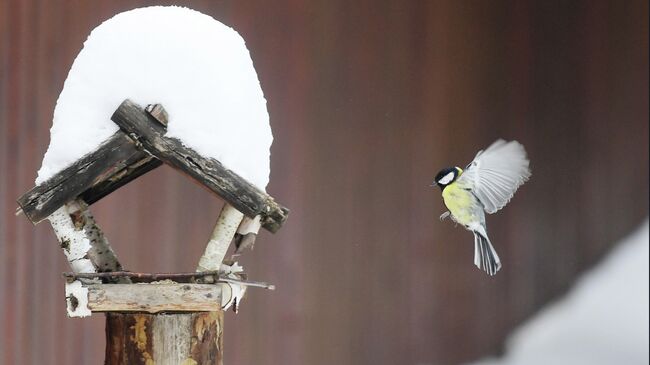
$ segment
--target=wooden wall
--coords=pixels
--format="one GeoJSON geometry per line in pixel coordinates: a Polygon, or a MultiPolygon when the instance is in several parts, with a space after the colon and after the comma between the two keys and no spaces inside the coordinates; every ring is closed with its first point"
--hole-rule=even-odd
{"type": "MultiPolygon", "coordinates": [[[[515,326],[569,287],[573,279],[607,252],[613,242],[635,227],[648,213],[648,1],[641,1],[318,1],[205,1],[182,2],[236,28],[246,40],[266,94],[274,133],[270,193],[292,209],[290,219],[278,235],[262,234],[254,251],[242,259],[253,279],[271,281],[279,286],[275,293],[252,289],[239,314],[226,316],[226,361],[230,364],[452,364],[499,352],[504,336],[515,326]],[[499,137],[519,140],[528,148],[534,174],[503,213],[489,217],[489,230],[505,267],[492,279],[472,266],[472,235],[436,218],[444,209],[438,191],[428,186],[440,167],[468,163],[477,151],[499,137]]],[[[91,29],[117,12],[154,3],[150,1],[80,1],[0,0],[0,364],[101,364],[103,357],[103,317],[65,319],[62,272],[68,270],[51,230],[44,224],[34,227],[23,217],[14,217],[15,199],[31,187],[48,142],[52,111],[70,65],[91,29]]],[[[126,268],[145,271],[186,271],[194,268],[221,203],[169,168],[160,168],[92,207],[126,268]]]]}

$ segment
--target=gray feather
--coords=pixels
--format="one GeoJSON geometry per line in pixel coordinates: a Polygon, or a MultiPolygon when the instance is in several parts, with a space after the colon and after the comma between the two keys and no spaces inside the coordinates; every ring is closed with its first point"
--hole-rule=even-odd
{"type": "Polygon", "coordinates": [[[475,244],[475,253],[474,262],[476,266],[484,271],[491,276],[495,275],[501,269],[501,263],[498,255],[492,245],[488,237],[483,232],[473,231],[475,244]]]}
{"type": "Polygon", "coordinates": [[[480,151],[458,179],[457,183],[464,188],[470,189],[483,205],[485,212],[494,213],[504,207],[511,199],[516,191],[531,175],[529,164],[524,147],[516,141],[506,142],[500,138],[484,151],[480,151]]]}

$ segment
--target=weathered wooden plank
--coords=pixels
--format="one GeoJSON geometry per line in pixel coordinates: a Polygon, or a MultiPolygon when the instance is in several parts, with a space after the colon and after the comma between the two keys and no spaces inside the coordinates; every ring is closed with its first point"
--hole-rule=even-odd
{"type": "Polygon", "coordinates": [[[221,365],[223,361],[223,311],[214,312],[161,314],[154,315],[143,313],[106,313],[106,331],[107,335],[105,365],[111,365],[141,364],[146,365],[154,364],[205,365],[221,365]]]}
{"type": "Polygon", "coordinates": [[[149,313],[172,312],[220,311],[222,307],[222,287],[228,284],[180,284],[169,283],[135,284],[91,284],[82,286],[87,289],[88,307],[92,312],[145,312],[149,313]]]}
{"type": "Polygon", "coordinates": [[[165,126],[157,121],[139,106],[129,100],[125,100],[110,118],[128,134],[137,140],[137,144],[159,159],[189,176],[221,197],[238,210],[250,218],[261,215],[261,223],[264,228],[272,232],[276,232],[286,220],[289,210],[275,202],[274,199],[232,171],[226,168],[217,160],[204,157],[184,145],[177,139],[165,137],[165,126]]]}
{"type": "MultiPolygon", "coordinates": [[[[119,171],[123,170],[130,164],[149,157],[147,153],[138,149],[130,138],[125,135],[122,131],[118,131],[95,150],[41,184],[33,188],[18,199],[19,206],[31,222],[35,224],[40,222],[66,203],[74,199],[92,186],[109,178],[119,171]]],[[[101,193],[95,196],[108,194],[104,188],[101,193]]]]}
{"type": "MultiPolygon", "coordinates": [[[[90,205],[135,179],[156,168],[163,164],[161,161],[149,155],[143,159],[139,153],[125,162],[126,167],[107,179],[96,184],[84,192],[81,196],[84,201],[90,205]]],[[[168,114],[162,105],[158,104],[151,104],[144,109],[160,123],[166,126],[168,122],[168,114]]]]}
{"type": "Polygon", "coordinates": [[[143,159],[141,154],[131,156],[133,157],[126,161],[127,166],[107,179],[99,182],[82,193],[80,196],[87,204],[91,205],[116,190],[152,170],[162,165],[161,161],[150,156],[143,159]]]}

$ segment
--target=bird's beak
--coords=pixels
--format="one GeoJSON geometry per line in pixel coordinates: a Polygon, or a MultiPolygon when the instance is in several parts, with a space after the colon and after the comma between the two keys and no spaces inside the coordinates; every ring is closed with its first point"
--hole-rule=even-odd
{"type": "Polygon", "coordinates": [[[435,181],[429,186],[433,187],[437,186],[437,182],[435,181]]]}

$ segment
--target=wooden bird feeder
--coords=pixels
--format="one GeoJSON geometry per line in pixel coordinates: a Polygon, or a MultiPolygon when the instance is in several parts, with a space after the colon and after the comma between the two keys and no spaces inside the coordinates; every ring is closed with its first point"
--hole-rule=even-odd
{"type": "Polygon", "coordinates": [[[175,139],[166,137],[167,115],[162,105],[149,105],[145,109],[126,99],[110,117],[121,129],[97,148],[43,183],[33,188],[18,199],[19,208],[33,224],[48,220],[73,271],[64,274],[67,309],[69,317],[83,317],[99,312],[106,313],[106,364],[221,364],[223,353],[223,310],[231,307],[236,311],[247,286],[254,286],[273,289],[272,285],[248,280],[239,265],[224,259],[231,242],[235,243],[238,249],[252,244],[260,227],[275,233],[287,219],[288,209],[276,203],[274,199],[214,159],[202,156],[175,139]],[[190,177],[226,202],[219,216],[204,253],[198,262],[196,272],[155,274],[124,271],[116,255],[89,210],[89,206],[129,182],[164,163],[190,177]]]}

